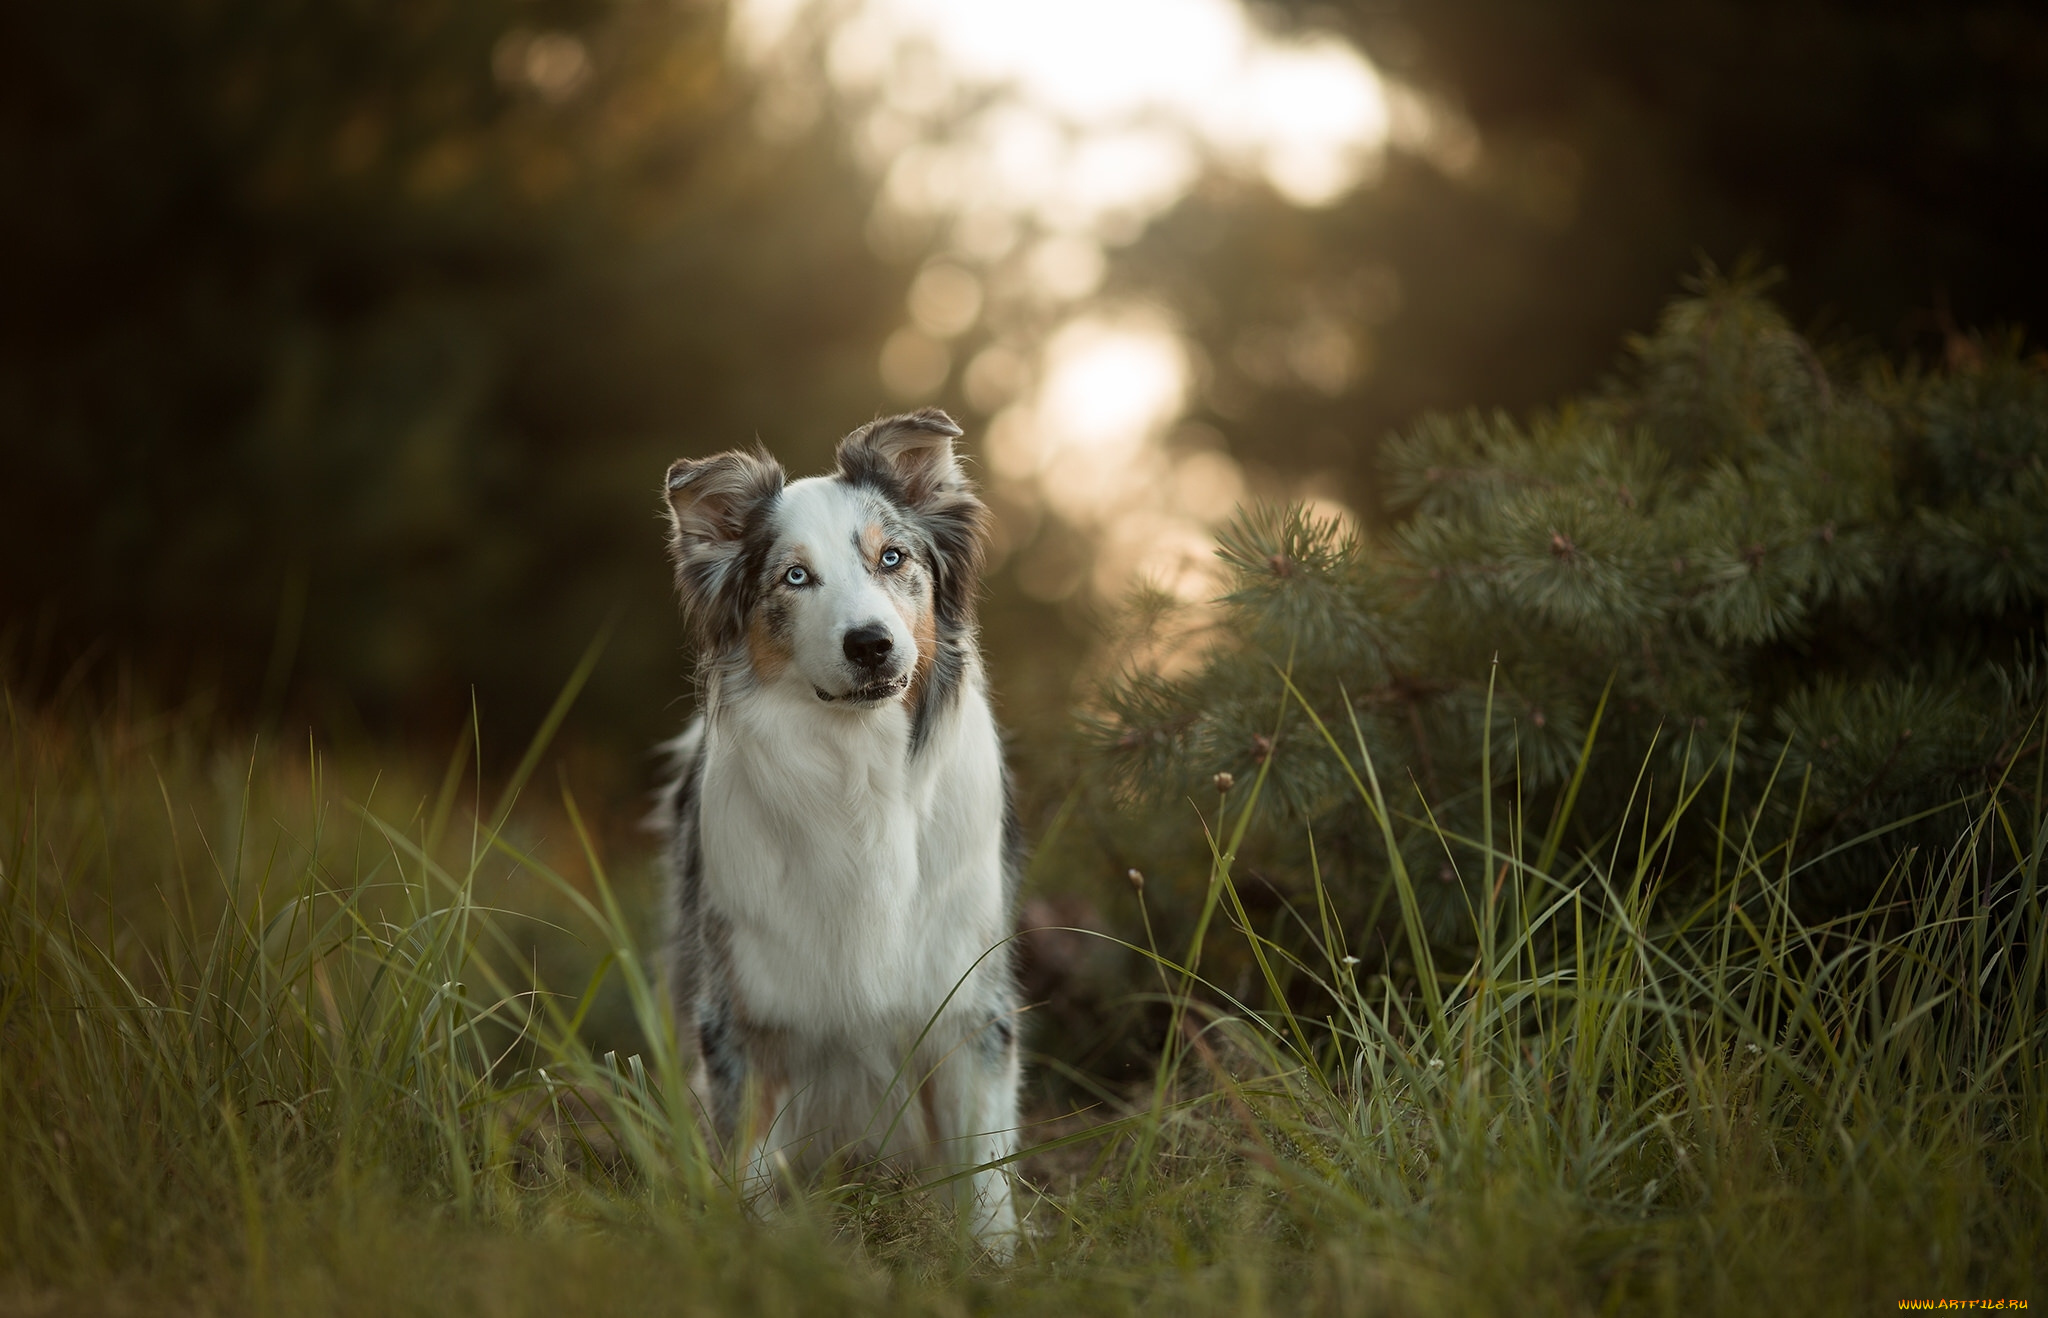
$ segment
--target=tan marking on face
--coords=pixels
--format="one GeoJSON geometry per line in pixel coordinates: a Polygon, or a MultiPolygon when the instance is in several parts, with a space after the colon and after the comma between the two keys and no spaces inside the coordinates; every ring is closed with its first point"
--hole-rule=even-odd
{"type": "Polygon", "coordinates": [[[859,544],[865,562],[871,565],[877,564],[880,554],[887,546],[887,538],[885,530],[879,523],[868,523],[863,527],[859,539],[859,544]]]}
{"type": "Polygon", "coordinates": [[[915,602],[892,596],[892,602],[916,641],[917,657],[910,682],[906,690],[906,700],[913,709],[917,706],[934,660],[936,649],[936,626],[935,611],[932,606],[930,583],[926,585],[915,602]]]}
{"type": "Polygon", "coordinates": [[[757,679],[765,683],[779,676],[794,659],[785,642],[774,635],[765,616],[758,613],[750,623],[747,634],[747,646],[750,665],[757,679]]]}

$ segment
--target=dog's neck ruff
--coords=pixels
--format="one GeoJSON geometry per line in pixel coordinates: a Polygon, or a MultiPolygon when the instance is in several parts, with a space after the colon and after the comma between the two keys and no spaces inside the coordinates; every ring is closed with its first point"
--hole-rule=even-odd
{"type": "Polygon", "coordinates": [[[741,691],[708,713],[701,824],[706,856],[706,898],[729,922],[734,970],[760,1020],[803,1035],[917,1032],[975,968],[975,958],[1002,939],[1007,918],[1001,748],[977,668],[970,664],[957,699],[929,720],[922,743],[914,742],[912,711],[900,701],[842,714],[788,688],[741,691]]]}

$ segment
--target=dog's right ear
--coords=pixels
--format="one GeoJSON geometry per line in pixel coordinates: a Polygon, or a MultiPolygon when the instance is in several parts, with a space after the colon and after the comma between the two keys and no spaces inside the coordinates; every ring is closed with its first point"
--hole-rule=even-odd
{"type": "Polygon", "coordinates": [[[735,582],[747,531],[756,511],[774,499],[786,483],[785,471],[763,449],[752,452],[734,450],[699,459],[680,459],[669,467],[664,484],[670,519],[670,548],[679,593],[692,614],[706,621],[735,582]]]}

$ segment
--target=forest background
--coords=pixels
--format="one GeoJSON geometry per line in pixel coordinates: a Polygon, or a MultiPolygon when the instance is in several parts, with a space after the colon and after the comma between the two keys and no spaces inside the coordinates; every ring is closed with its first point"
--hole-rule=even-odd
{"type": "MultiPolygon", "coordinates": [[[[102,2],[19,7],[0,20],[15,71],[0,97],[7,290],[0,311],[0,654],[17,699],[136,688],[173,703],[200,697],[250,726],[374,744],[445,746],[476,705],[508,760],[607,619],[614,628],[564,738],[615,769],[612,805],[647,787],[646,748],[680,720],[689,689],[651,489],[667,460],[762,439],[794,469],[817,468],[837,435],[880,410],[935,401],[961,416],[1003,518],[985,616],[998,687],[1028,767],[1060,724],[1106,613],[1136,574],[1088,571],[1117,528],[1058,494],[1090,481],[1089,460],[1017,478],[985,462],[991,417],[1047,370],[1060,327],[1098,308],[1132,308],[1169,328],[1171,381],[1104,443],[1223,455],[1191,468],[1195,522],[1218,523],[1237,499],[1315,497],[1369,524],[1384,515],[1375,459],[1383,437],[1433,408],[1533,408],[1594,385],[1701,261],[1782,265],[1776,300],[1814,341],[1939,362],[1964,330],[2043,323],[2048,293],[2037,233],[2048,163],[2048,21],[2024,5],[1689,3],[1646,11],[1592,0],[1266,7],[1245,23],[1282,39],[1342,45],[1405,101],[1342,186],[1276,186],[1241,160],[1201,156],[1169,191],[1073,219],[1012,216],[1011,257],[961,257],[971,216],[916,211],[890,167],[916,140],[873,141],[872,110],[944,52],[910,37],[885,75],[847,85],[823,9],[750,47],[716,4],[440,0],[425,5],[102,2]]],[[[916,124],[928,139],[959,129],[983,88],[970,82],[916,124]]]]}

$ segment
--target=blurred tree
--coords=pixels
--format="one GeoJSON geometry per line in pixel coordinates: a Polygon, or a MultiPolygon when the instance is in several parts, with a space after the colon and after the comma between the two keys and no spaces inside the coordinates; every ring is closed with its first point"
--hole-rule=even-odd
{"type": "Polygon", "coordinates": [[[1299,489],[1306,478],[1373,517],[1372,450],[1382,435],[1434,407],[1531,406],[1596,380],[1616,339],[1654,314],[1674,274],[1704,254],[1728,267],[1749,252],[1793,272],[1779,295],[1794,322],[1820,338],[1868,335],[1888,351],[1939,355],[1955,327],[2048,322],[2048,268],[2036,233],[2048,192],[2048,12],[2014,3],[1691,0],[1663,6],[1575,0],[1533,5],[1506,0],[1289,0],[1281,12],[1353,39],[1384,69],[1446,103],[1477,135],[1454,151],[1394,150],[1380,179],[1325,210],[1295,210],[1259,189],[1213,185],[1135,246],[1118,271],[1124,286],[1180,305],[1209,359],[1206,416],[1270,491],[1299,489]]]}
{"type": "MultiPolygon", "coordinates": [[[[1972,340],[1947,372],[1894,371],[1878,359],[1827,365],[1751,281],[1708,280],[1633,346],[1618,383],[1521,424],[1498,412],[1428,417],[1388,447],[1383,475],[1398,521],[1362,538],[1292,509],[1248,512],[1220,541],[1235,582],[1201,661],[1167,670],[1140,665],[1111,687],[1098,741],[1128,789],[1184,819],[1184,801],[1222,772],[1245,784],[1269,762],[1266,796],[1285,838],[1312,820],[1353,919],[1374,903],[1386,856],[1339,766],[1297,708],[1282,712],[1281,667],[1349,744],[1353,712],[1392,801],[1473,837],[1489,791],[1499,818],[1550,819],[1568,796],[1600,828],[1729,764],[1732,818],[1768,801],[1763,847],[1798,829],[1806,856],[1986,787],[2019,763],[2036,790],[2048,666],[2040,650],[2048,591],[2048,360],[2019,357],[2015,342],[1972,340]],[[1597,717],[1599,739],[1582,785],[1569,780],[1597,717]]],[[[1435,935],[1455,940],[1489,875],[1454,874],[1435,838],[1416,832],[1410,870],[1444,879],[1421,887],[1435,935]]],[[[1802,873],[1798,899],[1820,906],[1867,896],[1886,870],[1865,852],[1802,873]]],[[[1713,838],[1674,842],[1680,872],[1710,863],[1713,838]]],[[[1566,849],[1611,845],[1579,824],[1566,849]]]]}
{"type": "Polygon", "coordinates": [[[170,690],[210,685],[243,710],[275,709],[289,692],[383,728],[452,723],[474,682],[504,735],[544,706],[608,613],[626,618],[590,694],[592,723],[644,740],[685,672],[661,555],[656,484],[668,458],[765,437],[794,462],[821,459],[838,431],[876,407],[872,354],[900,302],[902,277],[872,261],[862,239],[865,185],[819,140],[769,148],[750,129],[748,96],[724,65],[722,8],[654,0],[432,0],[426,3],[99,0],[89,5],[11,5],[0,22],[12,72],[0,90],[0,241],[10,256],[0,308],[0,609],[18,677],[40,663],[46,685],[82,654],[125,656],[170,690]]]}
{"type": "MultiPolygon", "coordinates": [[[[646,737],[650,707],[680,691],[683,660],[667,603],[650,486],[666,458],[763,436],[795,466],[820,460],[832,435],[878,406],[874,353],[899,322],[908,269],[878,264],[862,239],[873,187],[843,156],[833,122],[779,145],[752,131],[751,90],[727,63],[723,6],[655,0],[175,0],[96,0],[84,5],[14,5],[0,17],[12,74],[0,88],[0,241],[10,255],[0,292],[0,662],[45,686],[127,660],[162,690],[212,689],[251,712],[307,703],[388,729],[451,722],[472,682],[500,728],[541,707],[602,619],[623,604],[625,619],[586,702],[589,725],[631,743],[646,737]]],[[[1381,436],[1434,406],[1531,405],[1592,381],[1617,334],[1647,317],[1696,246],[1725,257],[1756,246],[1800,272],[1785,296],[1800,324],[1823,314],[1901,345],[1931,342],[1944,320],[2039,319],[2045,275],[2030,230],[2044,173],[2044,20],[2026,8],[1695,0],[1673,7],[1436,0],[1295,8],[1295,17],[1344,30],[1386,68],[1455,104],[1479,131],[1477,154],[1391,155],[1380,179],[1330,209],[1305,211],[1218,178],[1115,259],[1111,292],[1159,293],[1206,350],[1202,410],[1268,493],[1315,480],[1373,518],[1372,453],[1381,436]]],[[[1000,576],[988,625],[1033,709],[1065,699],[1076,615],[1030,605],[1000,576]]]]}

